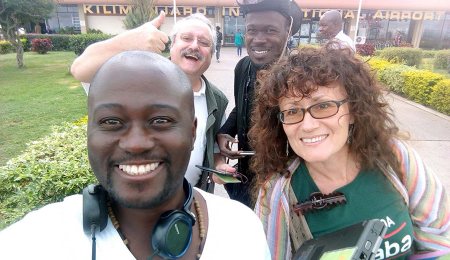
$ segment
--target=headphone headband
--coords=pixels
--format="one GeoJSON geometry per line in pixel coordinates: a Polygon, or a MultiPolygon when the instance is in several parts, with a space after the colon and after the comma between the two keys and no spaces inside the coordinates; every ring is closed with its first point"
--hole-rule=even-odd
{"type": "Polygon", "coordinates": [[[183,183],[183,188],[186,195],[186,197],[185,201],[183,205],[183,210],[192,218],[193,224],[191,225],[195,225],[196,219],[195,215],[190,211],[191,205],[192,205],[193,195],[193,189],[191,184],[184,178],[183,183]]]}

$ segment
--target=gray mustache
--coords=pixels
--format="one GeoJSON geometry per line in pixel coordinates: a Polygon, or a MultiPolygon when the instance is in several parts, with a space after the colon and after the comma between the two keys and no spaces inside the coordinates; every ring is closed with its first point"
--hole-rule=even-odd
{"type": "Polygon", "coordinates": [[[184,56],[192,56],[196,58],[200,61],[203,61],[204,60],[204,56],[198,51],[190,49],[186,49],[181,52],[181,54],[184,56]]]}

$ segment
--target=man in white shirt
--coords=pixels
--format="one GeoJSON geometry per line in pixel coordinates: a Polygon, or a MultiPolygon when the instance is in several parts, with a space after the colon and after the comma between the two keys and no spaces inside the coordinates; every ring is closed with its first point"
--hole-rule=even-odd
{"type": "Polygon", "coordinates": [[[100,185],[89,186],[80,194],[68,196],[61,202],[53,203],[30,213],[20,220],[0,232],[0,259],[98,259],[143,260],[150,259],[211,260],[246,259],[271,260],[270,254],[262,224],[252,210],[238,202],[217,196],[192,187],[184,178],[196,135],[197,121],[194,114],[194,103],[190,80],[180,68],[162,56],[144,51],[127,51],[115,55],[101,67],[93,80],[89,91],[88,108],[87,148],[91,167],[100,185]]]}
{"type": "MultiPolygon", "coordinates": [[[[228,101],[224,93],[206,79],[203,75],[210,65],[212,56],[215,50],[216,40],[216,32],[210,21],[203,14],[197,13],[180,20],[174,27],[171,34],[172,45],[170,51],[170,59],[182,69],[188,77],[194,91],[195,113],[197,120],[197,136],[185,178],[193,185],[210,192],[214,192],[214,184],[209,178],[208,173],[203,172],[194,165],[202,165],[213,169],[217,163],[223,163],[223,159],[215,142],[215,136],[226,118],[225,111],[228,101]]],[[[71,71],[75,78],[84,82],[90,82],[101,65],[115,54],[128,50],[139,50],[150,51],[159,53],[164,50],[168,37],[165,33],[157,29],[164,23],[165,15],[163,11],[159,16],[152,21],[132,30],[127,31],[107,40],[90,45],[72,64],[71,71]]]]}
{"type": "Polygon", "coordinates": [[[356,52],[355,44],[354,44],[353,40],[342,31],[342,26],[343,22],[341,13],[335,10],[331,10],[324,13],[321,17],[319,23],[319,38],[327,40],[328,42],[331,41],[335,42],[338,48],[350,48],[354,52],[356,52]]]}

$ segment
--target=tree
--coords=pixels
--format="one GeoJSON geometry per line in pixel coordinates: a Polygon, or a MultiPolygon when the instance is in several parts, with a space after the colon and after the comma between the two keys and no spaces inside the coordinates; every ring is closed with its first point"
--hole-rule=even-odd
{"type": "Polygon", "coordinates": [[[23,59],[23,45],[19,38],[19,29],[29,23],[38,23],[44,19],[49,18],[55,7],[53,0],[0,0],[0,21],[1,31],[4,36],[16,49],[16,54],[18,67],[21,68],[24,66],[23,59]]]}
{"type": "Polygon", "coordinates": [[[154,0],[132,0],[132,6],[133,4],[132,10],[125,18],[124,22],[123,22],[127,30],[128,29],[132,29],[138,27],[143,24],[150,21],[156,16],[156,12],[154,8],[154,0]]]}

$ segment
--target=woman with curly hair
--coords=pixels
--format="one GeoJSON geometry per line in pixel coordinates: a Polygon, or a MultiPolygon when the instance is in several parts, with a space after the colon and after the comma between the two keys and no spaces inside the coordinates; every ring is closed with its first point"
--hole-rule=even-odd
{"type": "Polygon", "coordinates": [[[326,46],[322,48],[302,48],[259,74],[255,103],[252,115],[252,127],[249,133],[251,144],[256,153],[252,159],[251,167],[257,175],[258,194],[255,210],[263,222],[273,259],[289,259],[305,240],[321,236],[365,220],[377,218],[384,222],[388,229],[380,248],[376,253],[376,259],[399,258],[426,252],[428,257],[450,252],[450,205],[443,186],[423,163],[415,151],[400,139],[398,129],[391,118],[391,109],[383,97],[383,90],[377,83],[368,66],[350,52],[326,46]],[[325,203],[316,207],[303,207],[318,197],[335,197],[334,203],[325,203]]]}

